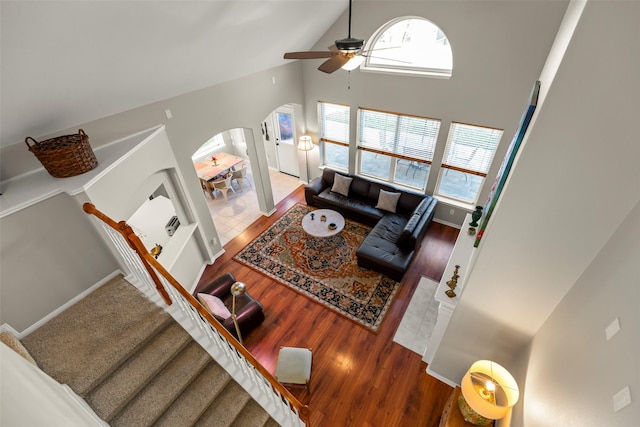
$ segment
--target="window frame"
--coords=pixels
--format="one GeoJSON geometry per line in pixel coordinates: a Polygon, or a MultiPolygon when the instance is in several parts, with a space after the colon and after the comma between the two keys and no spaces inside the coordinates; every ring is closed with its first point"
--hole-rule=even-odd
{"type": "Polygon", "coordinates": [[[437,29],[443,36],[449,49],[451,60],[450,67],[446,68],[438,67],[428,67],[404,65],[399,61],[397,65],[393,64],[380,64],[372,63],[371,59],[375,59],[375,55],[367,55],[360,67],[361,71],[383,73],[400,74],[448,79],[452,77],[453,71],[453,51],[449,39],[441,28],[432,21],[423,17],[417,16],[403,16],[391,20],[376,30],[366,43],[364,49],[365,52],[377,51],[376,46],[385,33],[394,26],[400,24],[404,21],[415,20],[425,21],[437,29]]]}
{"type": "Polygon", "coordinates": [[[319,144],[321,148],[322,158],[322,165],[333,168],[337,168],[343,170],[348,170],[349,160],[350,135],[351,127],[350,119],[351,109],[350,105],[322,101],[318,101],[319,131],[320,136],[319,140],[319,144]],[[339,138],[326,137],[325,112],[324,105],[330,105],[336,107],[342,107],[346,108],[347,127],[344,141],[339,138]],[[333,163],[328,163],[326,154],[327,152],[326,144],[331,144],[346,148],[347,152],[347,159],[346,166],[340,165],[333,163]]]}
{"type": "Polygon", "coordinates": [[[441,126],[441,120],[429,117],[386,111],[363,107],[359,107],[357,114],[358,122],[357,155],[356,162],[358,174],[380,181],[421,191],[426,189],[441,126]],[[394,126],[394,145],[393,150],[386,150],[374,147],[363,138],[367,112],[384,115],[388,118],[395,118],[396,122],[394,126]],[[432,140],[426,150],[427,155],[421,157],[417,155],[409,155],[393,151],[399,149],[407,149],[418,151],[419,147],[415,144],[399,144],[400,140],[405,139],[400,136],[409,134],[410,123],[405,125],[403,122],[412,119],[425,120],[425,127],[431,122],[436,122],[434,135],[430,136],[423,134],[422,138],[428,137],[432,140]],[[428,165],[424,180],[420,186],[412,185],[397,179],[396,171],[400,160],[406,160],[410,162],[428,165]],[[386,178],[369,174],[363,170],[362,163],[364,156],[363,152],[386,156],[390,158],[389,170],[386,178]]]}
{"type": "MultiPolygon", "coordinates": [[[[455,201],[472,206],[476,204],[484,187],[487,175],[492,165],[501,142],[504,135],[504,129],[489,126],[473,124],[456,121],[452,121],[450,125],[439,171],[434,191],[434,196],[455,201]],[[443,193],[441,187],[446,173],[451,170],[479,177],[481,178],[477,191],[472,200],[460,197],[447,193],[443,193]],[[472,127],[494,131],[499,133],[499,137],[492,139],[492,145],[481,146],[478,141],[470,141],[472,144],[460,144],[459,142],[453,141],[456,136],[458,126],[467,127],[472,127]],[[476,149],[481,149],[491,152],[488,157],[488,161],[481,160],[478,167],[464,167],[460,165],[459,160],[460,156],[449,153],[456,148],[454,144],[469,146],[475,145],[476,149]]],[[[470,162],[475,155],[475,150],[469,158],[470,162]]],[[[465,174],[465,182],[467,178],[465,174]]]]}
{"type": "Polygon", "coordinates": [[[204,143],[193,153],[192,157],[192,161],[197,161],[198,159],[202,159],[214,154],[217,150],[226,145],[224,140],[223,133],[218,133],[209,139],[204,143]]]}

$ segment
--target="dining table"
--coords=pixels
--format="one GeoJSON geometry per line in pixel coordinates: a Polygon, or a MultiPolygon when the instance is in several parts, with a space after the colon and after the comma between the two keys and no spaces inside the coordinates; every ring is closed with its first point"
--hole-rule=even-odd
{"type": "Polygon", "coordinates": [[[196,172],[199,178],[205,181],[209,181],[231,169],[235,166],[243,162],[245,159],[228,153],[220,152],[203,161],[194,162],[196,172]]]}

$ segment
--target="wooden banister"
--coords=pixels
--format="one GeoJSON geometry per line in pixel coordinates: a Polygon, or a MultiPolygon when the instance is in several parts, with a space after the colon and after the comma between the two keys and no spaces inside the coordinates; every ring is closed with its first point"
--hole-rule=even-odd
{"type": "Polygon", "coordinates": [[[83,204],[83,210],[87,213],[95,216],[121,234],[132,249],[139,255],[144,266],[154,283],[157,290],[167,305],[171,305],[172,303],[171,299],[154,270],[151,268],[143,255],[148,254],[146,248],[140,239],[129,225],[124,221],[116,222],[105,214],[99,211],[92,203],[88,203],[83,204]]]}
{"type": "Polygon", "coordinates": [[[122,235],[124,239],[131,248],[137,254],[153,281],[157,290],[168,305],[172,304],[171,299],[158,276],[157,272],[176,290],[183,299],[187,301],[198,313],[204,319],[246,360],[269,382],[273,390],[278,392],[298,414],[300,418],[305,424],[309,425],[309,407],[303,404],[288,390],[263,366],[253,356],[225,327],[206,310],[196,298],[192,295],[149,253],[140,239],[125,221],[116,222],[100,211],[92,203],[84,203],[83,210],[87,213],[95,216],[122,235]]]}

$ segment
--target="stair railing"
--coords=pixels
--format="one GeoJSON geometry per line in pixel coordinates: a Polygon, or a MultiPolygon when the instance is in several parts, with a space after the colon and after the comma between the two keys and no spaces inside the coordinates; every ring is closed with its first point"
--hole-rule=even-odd
{"type": "Polygon", "coordinates": [[[194,335],[194,330],[187,330],[198,341],[205,339],[204,347],[212,356],[219,363],[246,389],[275,419],[287,426],[302,427],[309,425],[309,408],[300,402],[267,370],[254,357],[250,352],[185,289],[148,251],[140,239],[125,221],[116,222],[100,211],[92,203],[84,203],[83,210],[101,220],[101,224],[136,279],[150,291],[159,293],[165,303],[183,316],[180,323],[186,320],[200,332],[201,336],[194,335]],[[253,393],[254,388],[259,394],[253,393]]]}

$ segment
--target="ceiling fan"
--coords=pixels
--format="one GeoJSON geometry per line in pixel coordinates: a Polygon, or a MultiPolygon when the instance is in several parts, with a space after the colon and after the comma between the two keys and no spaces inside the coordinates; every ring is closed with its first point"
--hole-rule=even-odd
{"type": "MultiPolygon", "coordinates": [[[[330,46],[328,51],[317,51],[289,52],[284,54],[284,59],[308,59],[329,58],[317,68],[317,69],[329,74],[343,67],[354,58],[358,57],[362,58],[362,49],[364,45],[364,40],[351,37],[352,0],[349,0],[349,13],[348,36],[347,38],[336,40],[334,45],[330,46]]],[[[360,60],[355,63],[352,69],[356,68],[361,62],[360,60]]]]}

